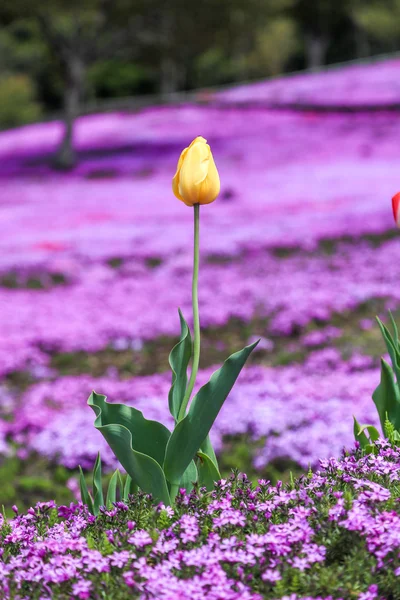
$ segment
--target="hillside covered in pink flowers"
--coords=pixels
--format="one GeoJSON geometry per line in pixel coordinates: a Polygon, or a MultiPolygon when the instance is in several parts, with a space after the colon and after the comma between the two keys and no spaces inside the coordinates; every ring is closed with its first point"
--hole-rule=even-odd
{"type": "MultiPolygon", "coordinates": [[[[90,115],[80,118],[75,131],[79,165],[69,172],[53,171],[50,159],[61,135],[61,123],[51,122],[0,132],[0,450],[4,465],[13,465],[26,477],[41,477],[41,469],[61,469],[73,478],[78,463],[90,469],[99,448],[109,468],[115,460],[93,425],[93,416],[85,401],[91,390],[106,394],[110,401],[125,401],[168,424],[167,396],[170,379],[167,356],[179,333],[178,306],[190,322],[192,212],[172,196],[171,181],[180,151],[197,135],[205,136],[212,147],[222,184],[219,200],[202,210],[200,290],[200,311],[203,334],[200,382],[205,381],[215,364],[253,337],[262,337],[260,346],[225,405],[212,435],[227,470],[235,463],[260,475],[286,473],[287,468],[305,469],[353,444],[352,413],[362,422],[378,423],[370,397],[379,380],[378,357],[385,352],[372,318],[400,306],[400,238],[394,230],[389,199],[400,187],[400,110],[399,59],[362,66],[351,66],[311,75],[299,75],[208,94],[202,103],[158,107],[132,112],[90,115]],[[232,458],[235,446],[242,454],[232,458]]],[[[9,490],[0,501],[8,506],[17,500],[9,490]]]]}

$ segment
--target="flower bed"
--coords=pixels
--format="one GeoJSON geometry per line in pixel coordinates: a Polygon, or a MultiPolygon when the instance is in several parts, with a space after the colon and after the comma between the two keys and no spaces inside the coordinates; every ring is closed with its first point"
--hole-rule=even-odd
{"type": "Polygon", "coordinates": [[[81,505],[57,506],[52,502],[42,503],[6,522],[1,516],[0,567],[0,587],[4,600],[31,598],[64,600],[107,597],[116,600],[131,598],[169,600],[242,600],[323,598],[369,600],[400,597],[400,512],[398,495],[400,476],[400,450],[378,441],[375,454],[363,456],[358,452],[337,459],[321,460],[320,470],[286,486],[279,484],[275,487],[261,479],[254,488],[243,474],[218,482],[213,493],[205,494],[200,490],[189,495],[180,494],[174,508],[153,507],[147,496],[132,496],[128,504],[117,502],[114,507],[95,518],[81,505]]]}
{"type": "MultiPolygon", "coordinates": [[[[146,268],[134,261],[118,269],[96,265],[80,274],[81,280],[68,286],[59,286],[48,290],[0,289],[0,376],[35,365],[48,365],[54,352],[96,352],[110,346],[126,348],[163,336],[177,337],[179,325],[176,307],[180,306],[190,323],[190,258],[177,257],[154,269],[146,268]]],[[[384,243],[378,248],[366,242],[355,245],[338,243],[333,256],[320,253],[279,258],[267,252],[257,251],[223,264],[203,264],[201,274],[200,306],[203,327],[225,327],[233,317],[245,323],[257,316],[264,320],[264,330],[257,330],[255,334],[289,336],[296,329],[305,329],[314,319],[327,323],[334,313],[356,310],[362,304],[376,298],[390,301],[392,307],[399,305],[400,293],[397,284],[399,273],[396,261],[388,262],[388,256],[395,255],[400,251],[400,240],[394,239],[384,243]]]]}
{"type": "Polygon", "coordinates": [[[400,89],[397,78],[400,71],[400,59],[398,57],[388,60],[378,60],[374,63],[364,63],[345,65],[317,73],[296,74],[274,80],[246,85],[226,90],[215,95],[219,100],[229,103],[262,103],[283,106],[290,104],[307,105],[313,105],[317,107],[363,107],[367,109],[372,106],[384,107],[388,105],[399,104],[400,98],[400,89]]]}
{"type": "MultiPolygon", "coordinates": [[[[225,474],[234,463],[250,474],[287,477],[289,468],[303,469],[352,445],[352,412],[362,422],[378,424],[370,395],[378,383],[377,359],[384,347],[372,328],[370,318],[388,308],[400,306],[398,261],[389,259],[400,251],[387,202],[398,182],[400,120],[397,113],[321,114],[232,106],[173,106],[152,108],[132,114],[96,115],[79,119],[75,133],[80,165],[69,173],[52,172],[48,159],[61,132],[60,123],[47,123],[0,133],[0,386],[0,501],[9,509],[15,500],[29,507],[31,486],[38,486],[32,498],[66,498],[50,486],[75,477],[78,464],[90,470],[100,448],[106,468],[115,467],[115,458],[93,426],[93,416],[85,402],[92,388],[107,395],[111,403],[123,402],[141,409],[146,416],[172,426],[166,405],[170,380],[167,354],[177,337],[179,324],[176,309],[179,305],[192,327],[190,301],[192,223],[190,211],[172,199],[170,184],[179,150],[194,134],[203,133],[212,144],[222,182],[221,195],[211,210],[202,212],[200,310],[204,339],[198,384],[206,383],[212,367],[242,345],[263,338],[216,423],[212,436],[225,474]],[[23,478],[24,495],[20,494],[19,477],[23,478]],[[15,472],[15,491],[9,490],[15,472]]],[[[372,94],[370,82],[376,79],[377,65],[331,74],[338,87],[337,97],[348,96],[348,86],[356,72],[358,82],[352,103],[374,104],[379,93],[383,103],[397,94],[396,62],[388,61],[372,94]]],[[[323,102],[324,76],[306,76],[299,89],[292,79],[281,80],[284,101],[301,92],[308,103],[313,88],[316,100],[323,102]]],[[[247,92],[257,100],[257,89],[248,85],[247,92]]]]}
{"type": "MultiPolygon", "coordinates": [[[[261,471],[270,461],[287,458],[305,468],[318,463],[318,458],[339,454],[344,446],[351,446],[353,438],[352,413],[362,422],[378,423],[376,411],[371,399],[371,393],[379,380],[379,371],[375,368],[357,369],[358,357],[353,368],[351,361],[342,361],[339,354],[332,351],[313,352],[305,364],[277,368],[249,367],[244,371],[222,410],[212,431],[212,439],[220,452],[224,446],[223,439],[244,435],[258,444],[252,458],[254,468],[261,471]]],[[[83,376],[59,378],[52,382],[40,382],[29,388],[22,397],[21,407],[14,410],[15,418],[7,424],[7,431],[13,440],[23,444],[25,454],[33,450],[70,468],[80,465],[91,468],[98,451],[109,468],[117,466],[113,454],[93,426],[93,416],[86,406],[86,400],[92,389],[107,394],[110,402],[123,402],[142,410],[147,418],[161,421],[170,428],[172,424],[166,401],[170,384],[169,373],[123,380],[83,376]]],[[[214,369],[199,372],[198,387],[206,382],[214,369]]]]}

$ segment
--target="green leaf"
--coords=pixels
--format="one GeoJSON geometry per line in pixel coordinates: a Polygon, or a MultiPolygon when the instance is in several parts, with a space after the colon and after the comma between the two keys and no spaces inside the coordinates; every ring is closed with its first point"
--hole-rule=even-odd
{"type": "Polygon", "coordinates": [[[106,397],[93,392],[89,398],[88,403],[96,414],[94,425],[102,434],[119,461],[136,484],[146,493],[152,494],[155,500],[170,505],[170,499],[165,476],[160,464],[164,456],[166,444],[170,436],[168,429],[158,422],[146,420],[140,411],[121,404],[110,404],[105,401],[106,397]]]}
{"type": "Polygon", "coordinates": [[[399,389],[394,379],[392,370],[387,362],[383,359],[381,359],[381,379],[378,386],[373,393],[372,397],[377,409],[382,429],[384,431],[386,415],[392,424],[398,429],[400,428],[400,396],[399,389]]]}
{"type": "Polygon", "coordinates": [[[128,429],[132,436],[133,449],[151,457],[161,465],[163,464],[167,442],[170,436],[170,432],[165,426],[158,422],[144,418],[142,412],[132,407],[121,404],[108,403],[105,396],[93,392],[89,398],[88,403],[94,411],[97,418],[94,425],[101,414],[102,425],[106,425],[110,424],[120,425],[128,429]]]}
{"type": "Polygon", "coordinates": [[[176,426],[167,445],[164,466],[164,472],[169,482],[173,485],[179,485],[182,475],[195,456],[200,447],[204,442],[222,406],[234,384],[249,355],[259,342],[257,342],[230,356],[219,370],[212,375],[210,381],[201,388],[192,401],[188,413],[176,426]]]}
{"type": "Polygon", "coordinates": [[[116,502],[117,498],[117,489],[119,488],[120,497],[122,498],[122,481],[120,473],[118,469],[116,469],[111,478],[109,482],[106,500],[106,504],[107,508],[111,508],[112,504],[116,502]]]}
{"type": "Polygon", "coordinates": [[[98,453],[93,471],[93,488],[94,508],[95,514],[98,514],[100,506],[104,506],[104,500],[102,486],[102,469],[100,453],[98,453]]]}
{"type": "Polygon", "coordinates": [[[221,476],[219,472],[211,458],[206,454],[200,451],[197,453],[198,459],[197,465],[198,475],[198,482],[200,487],[205,486],[208,492],[214,490],[214,483],[220,480],[221,476]]]}
{"type": "Polygon", "coordinates": [[[191,461],[188,467],[185,471],[180,482],[179,488],[184,488],[188,494],[193,488],[195,483],[197,483],[198,478],[198,474],[195,462],[191,461]]]}
{"type": "Polygon", "coordinates": [[[209,436],[208,434],[205,440],[201,445],[200,450],[200,451],[208,456],[213,462],[217,470],[218,470],[218,464],[217,459],[209,436]]]}
{"type": "Polygon", "coordinates": [[[383,324],[381,320],[377,317],[377,321],[379,326],[387,348],[388,352],[389,353],[394,371],[395,372],[397,381],[400,382],[400,352],[397,348],[397,345],[387,327],[383,324]]]}
{"type": "Polygon", "coordinates": [[[133,489],[134,485],[131,477],[127,474],[124,485],[122,499],[125,501],[129,500],[128,499],[129,494],[133,492],[133,489]]]}
{"type": "Polygon", "coordinates": [[[81,499],[84,504],[88,506],[89,511],[94,515],[94,511],[93,500],[88,490],[85,478],[81,467],[79,466],[80,477],[79,478],[80,487],[81,499]]]}
{"type": "Polygon", "coordinates": [[[399,338],[397,325],[395,321],[391,311],[389,309],[389,315],[393,329],[394,333],[394,338],[395,348],[398,350],[400,350],[399,338]]]}
{"type": "Polygon", "coordinates": [[[169,356],[169,362],[172,372],[172,384],[170,389],[168,398],[169,402],[169,409],[173,417],[177,420],[181,404],[186,391],[187,381],[187,369],[192,353],[192,342],[189,328],[180,310],[179,311],[181,330],[180,340],[173,348],[169,356]]]}
{"type": "Polygon", "coordinates": [[[353,417],[354,421],[354,425],[353,428],[355,440],[359,442],[362,449],[365,450],[368,445],[369,445],[369,441],[367,437],[363,431],[362,432],[361,427],[360,425],[354,416],[353,417]]]}
{"type": "Polygon", "coordinates": [[[365,430],[368,431],[370,441],[374,442],[378,440],[380,436],[379,432],[378,431],[374,426],[366,424],[360,426],[359,431],[359,435],[364,433],[365,430]]]}
{"type": "Polygon", "coordinates": [[[395,430],[393,433],[393,440],[396,441],[400,441],[400,435],[399,431],[395,430]]]}

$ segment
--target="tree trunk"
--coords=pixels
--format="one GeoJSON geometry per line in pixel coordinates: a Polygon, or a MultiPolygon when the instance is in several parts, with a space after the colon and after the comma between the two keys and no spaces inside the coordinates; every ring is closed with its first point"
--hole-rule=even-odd
{"type": "Polygon", "coordinates": [[[168,99],[170,94],[178,91],[180,87],[181,79],[181,73],[179,68],[175,61],[170,57],[164,55],[161,60],[160,71],[160,93],[163,98],[168,99]]]}
{"type": "Polygon", "coordinates": [[[356,54],[357,58],[363,58],[371,56],[371,51],[369,42],[368,37],[365,31],[359,27],[355,27],[355,40],[356,54]]]}
{"type": "Polygon", "coordinates": [[[55,163],[58,168],[67,169],[72,168],[76,163],[77,158],[74,146],[74,126],[76,118],[79,116],[84,80],[84,65],[82,61],[79,57],[74,56],[69,59],[66,67],[66,71],[64,95],[64,134],[60,145],[55,157],[55,163]]]}
{"type": "Polygon", "coordinates": [[[306,37],[306,51],[307,67],[310,69],[317,69],[321,67],[325,64],[327,48],[328,50],[329,40],[327,36],[311,34],[306,37]]]}

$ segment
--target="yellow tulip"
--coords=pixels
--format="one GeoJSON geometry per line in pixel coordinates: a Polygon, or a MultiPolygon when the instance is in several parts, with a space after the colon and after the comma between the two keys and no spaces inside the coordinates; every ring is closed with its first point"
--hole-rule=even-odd
{"type": "Polygon", "coordinates": [[[218,195],[220,190],[220,181],[219,176],[210,147],[202,136],[198,136],[192,142],[189,147],[184,149],[181,154],[178,163],[176,172],[172,182],[172,187],[174,195],[188,206],[193,206],[197,204],[208,204],[214,201],[218,195]]]}

